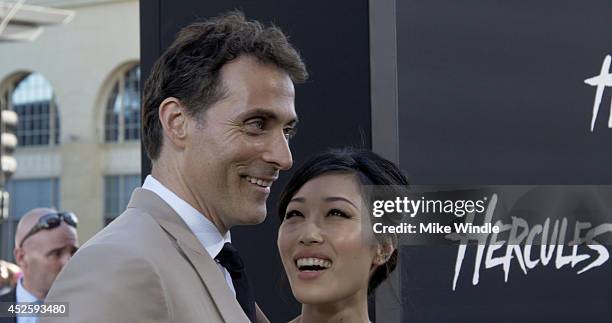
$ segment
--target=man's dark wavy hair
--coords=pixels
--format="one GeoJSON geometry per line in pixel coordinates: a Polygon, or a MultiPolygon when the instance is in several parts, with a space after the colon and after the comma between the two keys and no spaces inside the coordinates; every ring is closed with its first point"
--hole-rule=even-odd
{"type": "Polygon", "coordinates": [[[224,96],[224,90],[220,80],[220,71],[222,66],[243,55],[251,55],[263,63],[273,65],[286,72],[294,83],[303,83],[308,76],[305,66],[299,54],[291,45],[281,30],[275,26],[267,27],[256,21],[247,21],[241,11],[234,11],[202,22],[194,23],[182,29],[173,43],[155,63],[144,86],[142,112],[142,130],[144,147],[150,159],[155,161],[159,156],[162,145],[162,128],[158,114],[158,109],[162,101],[170,96],[180,100],[190,116],[202,116],[205,110],[224,96]]]}
{"type": "MultiPolygon", "coordinates": [[[[281,194],[278,207],[278,215],[281,222],[283,221],[289,202],[304,184],[318,176],[332,172],[343,172],[355,174],[362,185],[390,186],[403,187],[407,189],[409,183],[407,178],[395,164],[368,150],[345,148],[332,150],[315,156],[306,161],[293,175],[281,194]]],[[[368,288],[368,293],[370,293],[385,280],[396,267],[398,259],[397,245],[387,262],[377,267],[369,281],[368,288]]]]}

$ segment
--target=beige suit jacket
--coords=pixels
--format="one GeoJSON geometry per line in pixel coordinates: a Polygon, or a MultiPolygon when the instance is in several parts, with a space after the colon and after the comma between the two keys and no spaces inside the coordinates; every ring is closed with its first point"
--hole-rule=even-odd
{"type": "MultiPolygon", "coordinates": [[[[174,322],[178,323],[207,322],[249,323],[248,319],[230,290],[218,266],[180,217],[156,193],[143,189],[136,189],[125,212],[86,243],[62,270],[47,296],[46,302],[69,302],[69,313],[67,317],[55,318],[42,318],[40,322],[98,323],[174,322]]],[[[257,306],[257,322],[269,321],[257,306]]]]}

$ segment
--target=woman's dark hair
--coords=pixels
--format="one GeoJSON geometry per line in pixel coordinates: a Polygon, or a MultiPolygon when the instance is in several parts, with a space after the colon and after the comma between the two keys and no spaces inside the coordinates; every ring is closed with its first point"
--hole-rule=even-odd
{"type": "MultiPolygon", "coordinates": [[[[362,185],[393,186],[408,187],[408,179],[395,164],[368,150],[348,148],[331,150],[313,157],[308,160],[296,170],[281,194],[278,209],[278,214],[282,223],[288,205],[291,199],[304,184],[318,176],[331,172],[344,172],[356,174],[362,185]]],[[[378,285],[384,281],[397,265],[397,249],[396,247],[386,263],[377,267],[369,281],[368,293],[372,292],[378,285]]]]}

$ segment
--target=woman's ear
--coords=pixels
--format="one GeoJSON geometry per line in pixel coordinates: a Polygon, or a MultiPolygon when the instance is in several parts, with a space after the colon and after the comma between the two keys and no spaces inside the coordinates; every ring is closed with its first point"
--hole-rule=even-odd
{"type": "Polygon", "coordinates": [[[164,136],[168,138],[174,145],[180,148],[184,148],[185,139],[187,135],[188,121],[185,108],[178,98],[172,97],[168,97],[162,101],[158,109],[159,119],[163,129],[164,136]]]}
{"type": "Polygon", "coordinates": [[[373,264],[379,266],[387,262],[393,253],[395,249],[394,244],[388,241],[377,246],[376,254],[373,261],[373,264]]]}

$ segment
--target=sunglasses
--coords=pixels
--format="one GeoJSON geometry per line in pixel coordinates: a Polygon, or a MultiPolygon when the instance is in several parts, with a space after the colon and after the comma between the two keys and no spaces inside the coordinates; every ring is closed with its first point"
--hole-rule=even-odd
{"type": "Polygon", "coordinates": [[[45,215],[40,218],[36,224],[30,230],[21,241],[19,247],[22,247],[26,239],[40,231],[45,230],[50,230],[57,227],[61,225],[62,221],[72,227],[77,228],[78,220],[75,214],[71,212],[61,212],[59,213],[50,213],[45,215]]]}

